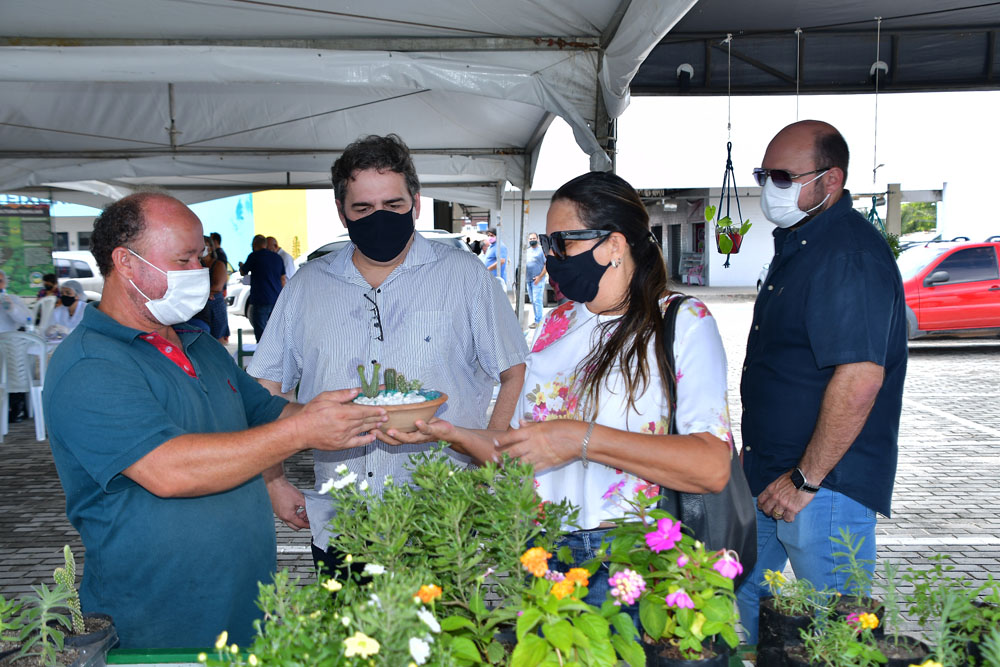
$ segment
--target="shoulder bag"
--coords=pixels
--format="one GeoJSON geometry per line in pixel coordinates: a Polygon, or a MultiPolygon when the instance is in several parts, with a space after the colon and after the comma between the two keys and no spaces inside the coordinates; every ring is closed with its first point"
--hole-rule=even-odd
{"type": "MultiPolygon", "coordinates": [[[[738,553],[744,572],[733,581],[737,587],[755,566],[757,554],[756,510],[740,460],[733,447],[730,463],[730,478],[725,488],[719,493],[700,494],[679,492],[661,487],[661,499],[658,506],[682,522],[690,534],[704,543],[709,550],[731,549],[738,553]]],[[[663,379],[669,390],[670,424],[668,434],[677,435],[676,411],[677,399],[676,371],[673,348],[677,311],[690,296],[685,295],[670,300],[664,313],[662,344],[666,353],[671,376],[663,379]]]]}

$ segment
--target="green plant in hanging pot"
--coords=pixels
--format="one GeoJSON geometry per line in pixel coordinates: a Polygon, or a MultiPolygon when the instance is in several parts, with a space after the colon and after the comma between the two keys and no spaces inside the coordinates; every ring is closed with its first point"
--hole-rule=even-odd
{"type": "MultiPolygon", "coordinates": [[[[720,254],[735,254],[739,252],[744,237],[753,225],[749,219],[741,223],[735,222],[727,215],[715,221],[715,230],[717,249],[720,254]]],[[[705,209],[705,220],[710,223],[716,218],[717,207],[709,205],[705,209]]]]}

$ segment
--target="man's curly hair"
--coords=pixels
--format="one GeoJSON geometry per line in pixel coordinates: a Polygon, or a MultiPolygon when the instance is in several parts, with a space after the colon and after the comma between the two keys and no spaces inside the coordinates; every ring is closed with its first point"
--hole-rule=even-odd
{"type": "Polygon", "coordinates": [[[346,194],[347,185],[356,171],[374,169],[380,171],[392,171],[403,175],[410,195],[415,199],[420,189],[420,183],[408,147],[398,135],[392,133],[385,136],[369,135],[348,145],[341,156],[334,163],[331,170],[332,181],[336,200],[343,201],[346,194]]]}
{"type": "Polygon", "coordinates": [[[118,247],[130,247],[146,228],[143,206],[148,199],[168,196],[157,192],[142,192],[127,196],[107,206],[95,220],[90,247],[102,275],[107,278],[113,270],[112,251],[118,247]]]}

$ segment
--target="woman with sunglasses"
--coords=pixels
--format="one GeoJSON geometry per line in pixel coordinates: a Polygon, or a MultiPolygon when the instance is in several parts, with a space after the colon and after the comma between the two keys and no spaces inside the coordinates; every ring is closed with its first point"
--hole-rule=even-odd
{"type": "MultiPolygon", "coordinates": [[[[676,368],[671,370],[660,343],[665,305],[679,295],[670,291],[661,250],[648,230],[648,215],[636,191],[614,174],[592,172],[573,179],[554,193],[547,218],[547,234],[539,237],[547,256],[546,269],[571,301],[549,313],[527,361],[525,381],[512,430],[502,433],[466,430],[440,421],[417,425],[424,434],[451,441],[453,447],[484,462],[502,452],[534,464],[541,500],[556,501],[566,498],[579,508],[578,529],[566,538],[577,566],[593,557],[611,523],[623,513],[610,488],[629,496],[641,492],[656,495],[656,484],[684,492],[719,492],[728,481],[732,443],[728,414],[725,354],[715,321],[701,302],[689,298],[677,313],[674,349],[676,368]],[[677,425],[680,435],[668,435],[671,417],[667,392],[661,379],[670,373],[677,377],[677,425]]],[[[607,596],[607,565],[592,577],[587,601],[599,606],[607,596]]]]}

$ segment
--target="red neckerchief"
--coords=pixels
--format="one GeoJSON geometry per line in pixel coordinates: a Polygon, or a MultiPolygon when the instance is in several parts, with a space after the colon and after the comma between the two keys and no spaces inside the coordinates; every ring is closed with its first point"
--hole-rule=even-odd
{"type": "Polygon", "coordinates": [[[141,334],[141,338],[152,344],[155,348],[174,363],[192,378],[197,378],[193,365],[184,352],[182,347],[170,342],[157,333],[154,332],[141,334]]]}

